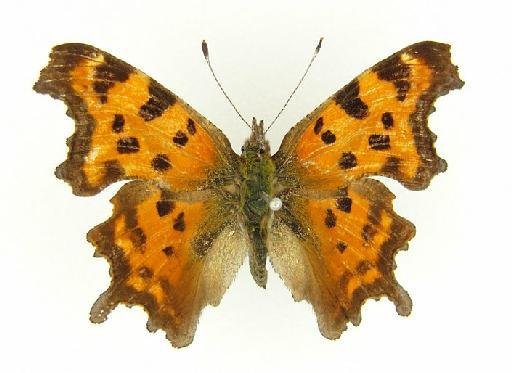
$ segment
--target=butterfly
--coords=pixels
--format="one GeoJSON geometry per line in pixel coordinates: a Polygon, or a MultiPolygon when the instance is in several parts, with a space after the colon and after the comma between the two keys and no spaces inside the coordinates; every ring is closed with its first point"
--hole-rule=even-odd
{"type": "Polygon", "coordinates": [[[393,195],[384,184],[371,176],[388,176],[412,190],[425,189],[435,175],[446,170],[446,162],[435,153],[435,136],[427,127],[427,118],[434,110],[434,100],[462,86],[457,67],[450,62],[450,45],[425,41],[404,48],[364,72],[330,97],[289,131],[277,152],[271,155],[263,123],[253,120],[250,137],[246,140],[240,155],[233,151],[227,138],[220,130],[176,95],[136,68],[93,46],[82,44],[63,44],[52,48],[49,61],[34,86],[35,91],[63,101],[76,125],[74,134],[67,141],[69,148],[67,159],[56,169],[56,176],[70,184],[75,195],[92,196],[116,181],[128,180],[112,199],[113,213],[108,220],[89,231],[87,238],[96,248],[95,255],[105,257],[110,265],[111,284],[92,306],[90,320],[101,324],[118,304],[143,306],[148,315],[147,329],[151,332],[162,329],[173,346],[182,347],[192,343],[201,311],[207,305],[217,306],[247,255],[251,273],[257,285],[265,287],[267,279],[267,257],[296,300],[309,302],[314,310],[321,334],[330,339],[339,338],[349,322],[357,326],[361,320],[361,308],[366,299],[386,297],[394,303],[398,314],[409,315],[412,304],[409,295],[397,282],[394,273],[396,252],[405,248],[416,232],[414,225],[393,211],[393,195]]]}

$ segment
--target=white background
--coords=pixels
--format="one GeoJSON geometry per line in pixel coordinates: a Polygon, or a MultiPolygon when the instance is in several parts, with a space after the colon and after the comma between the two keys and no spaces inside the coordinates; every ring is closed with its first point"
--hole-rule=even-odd
{"type": "Polygon", "coordinates": [[[367,372],[510,371],[510,287],[511,145],[510,12],[498,2],[398,1],[204,1],[63,1],[7,1],[0,6],[1,72],[0,128],[1,132],[0,283],[2,287],[0,313],[0,372],[154,372],[232,372],[316,371],[367,372]],[[65,140],[74,130],[63,104],[30,90],[53,45],[65,42],[91,43],[142,69],[190,103],[226,133],[237,152],[248,132],[219,92],[203,60],[199,43],[205,37],[209,42],[211,58],[224,85],[245,116],[271,121],[300,76],[320,36],[325,36],[324,46],[306,81],[269,136],[274,151],[289,128],[313,108],[364,69],[409,44],[428,39],[451,43],[454,61],[467,85],[438,101],[429,125],[439,137],[436,144],[439,154],[448,161],[448,171],[434,179],[430,188],[421,192],[410,192],[395,182],[386,182],[397,196],[395,210],[416,224],[417,232],[409,251],[398,254],[397,279],[413,296],[413,314],[407,318],[397,316],[390,301],[369,302],[364,306],[362,325],[349,328],[338,341],[326,340],[319,334],[313,312],[307,303],[295,303],[276,275],[271,273],[267,290],[260,289],[253,283],[245,263],[219,307],[204,309],[192,346],[174,350],[161,333],[151,334],[145,330],[146,315],[141,309],[119,306],[104,324],[94,325],[87,320],[91,304],[110,283],[106,261],[92,257],[93,249],[85,239],[85,232],[111,215],[110,197],[120,188],[117,184],[91,199],[73,196],[68,185],[53,176],[54,167],[64,160],[67,152],[65,140]]]}

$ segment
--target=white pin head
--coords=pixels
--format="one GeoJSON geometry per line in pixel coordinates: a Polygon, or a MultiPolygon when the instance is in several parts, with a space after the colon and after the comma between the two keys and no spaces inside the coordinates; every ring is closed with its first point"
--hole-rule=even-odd
{"type": "Polygon", "coordinates": [[[269,206],[272,211],[277,211],[281,209],[282,207],[282,200],[279,198],[275,197],[269,202],[269,206]]]}

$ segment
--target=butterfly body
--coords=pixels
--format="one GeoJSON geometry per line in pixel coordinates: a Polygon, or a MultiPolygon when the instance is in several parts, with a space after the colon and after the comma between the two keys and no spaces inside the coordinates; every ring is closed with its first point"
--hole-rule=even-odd
{"type": "Polygon", "coordinates": [[[275,166],[270,154],[270,148],[264,134],[263,122],[257,123],[256,119],[253,119],[252,131],[251,135],[242,148],[241,161],[242,174],[241,189],[241,207],[243,219],[243,224],[248,234],[250,245],[250,267],[254,279],[259,286],[265,287],[267,278],[267,269],[266,271],[268,230],[271,223],[271,211],[269,204],[274,195],[273,186],[275,182],[275,166]]]}
{"type": "Polygon", "coordinates": [[[92,306],[90,317],[93,322],[103,322],[118,304],[143,306],[149,316],[147,326],[149,331],[164,330],[173,346],[182,347],[192,342],[201,310],[206,306],[218,304],[248,255],[252,275],[257,285],[265,287],[267,278],[267,257],[296,300],[307,300],[315,311],[320,332],[327,338],[337,339],[350,323],[358,325],[361,319],[361,306],[370,298],[388,297],[400,315],[409,315],[412,305],[410,297],[394,277],[395,256],[414,236],[415,226],[394,212],[392,204],[394,196],[374,175],[390,177],[412,190],[425,189],[435,175],[446,170],[446,162],[436,154],[435,135],[429,130],[427,120],[438,97],[463,86],[456,67],[450,62],[450,45],[427,41],[408,46],[365,71],[329,98],[288,132],[276,154],[271,155],[262,122],[253,121],[251,132],[240,156],[233,151],[227,138],[221,131],[177,96],[138,69],[97,48],[83,44],[63,44],[53,48],[48,66],[43,69],[33,89],[63,101],[68,107],[68,115],[76,121],[75,133],[68,139],[69,157],[57,168],[56,175],[70,184],[75,195],[91,196],[118,180],[129,180],[112,199],[113,211],[111,218],[91,230],[86,237],[96,248],[95,254],[106,258],[110,264],[111,284],[92,306]]]}

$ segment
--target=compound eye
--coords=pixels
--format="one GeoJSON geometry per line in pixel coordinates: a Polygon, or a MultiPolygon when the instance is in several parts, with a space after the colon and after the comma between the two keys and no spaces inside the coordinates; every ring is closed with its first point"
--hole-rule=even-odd
{"type": "Polygon", "coordinates": [[[264,154],[265,152],[266,151],[262,148],[261,147],[258,151],[260,155],[264,154]]]}
{"type": "Polygon", "coordinates": [[[245,146],[242,146],[241,148],[241,152],[245,152],[245,146]]]}

